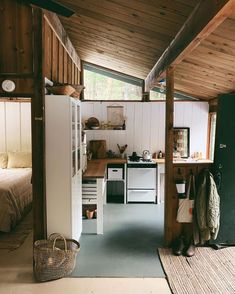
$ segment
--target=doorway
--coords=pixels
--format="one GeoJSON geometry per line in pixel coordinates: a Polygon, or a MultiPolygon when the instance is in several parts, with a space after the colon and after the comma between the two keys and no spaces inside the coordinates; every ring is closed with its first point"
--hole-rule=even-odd
{"type": "Polygon", "coordinates": [[[1,98],[0,103],[0,186],[0,267],[4,267],[8,266],[9,272],[22,264],[22,270],[24,270],[25,260],[27,260],[27,271],[32,272],[32,255],[26,259],[25,252],[32,252],[33,242],[33,213],[32,209],[33,205],[32,172],[32,150],[31,127],[31,99],[26,98],[18,99],[5,99],[1,98]]]}

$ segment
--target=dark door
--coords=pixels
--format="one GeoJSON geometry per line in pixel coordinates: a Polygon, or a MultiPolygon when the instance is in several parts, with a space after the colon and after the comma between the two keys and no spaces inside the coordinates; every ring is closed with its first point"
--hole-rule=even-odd
{"type": "Polygon", "coordinates": [[[215,158],[214,162],[215,174],[221,178],[219,188],[219,192],[221,204],[220,206],[221,210],[220,217],[220,229],[216,243],[222,243],[235,244],[235,115],[234,117],[235,109],[235,94],[221,95],[219,99],[218,111],[217,118],[217,124],[215,148],[215,158]]]}

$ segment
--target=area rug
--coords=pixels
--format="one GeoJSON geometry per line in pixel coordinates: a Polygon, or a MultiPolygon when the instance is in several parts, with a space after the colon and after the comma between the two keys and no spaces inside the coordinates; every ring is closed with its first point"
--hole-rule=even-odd
{"type": "Polygon", "coordinates": [[[184,294],[188,293],[192,294],[196,293],[205,294],[211,293],[215,294],[219,293],[223,294],[228,293],[235,294],[235,247],[228,247],[223,249],[217,250],[205,247],[196,248],[195,256],[189,258],[182,256],[175,256],[172,254],[171,249],[167,249],[159,248],[159,255],[171,289],[174,294],[184,294]]]}
{"type": "Polygon", "coordinates": [[[14,250],[20,247],[24,242],[26,238],[32,230],[33,226],[33,224],[32,211],[27,214],[17,226],[11,232],[7,233],[0,233],[0,249],[14,250]]]}

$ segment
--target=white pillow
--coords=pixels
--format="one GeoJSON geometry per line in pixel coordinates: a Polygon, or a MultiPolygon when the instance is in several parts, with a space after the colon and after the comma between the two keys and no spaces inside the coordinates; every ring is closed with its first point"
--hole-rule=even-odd
{"type": "Polygon", "coordinates": [[[8,163],[7,168],[23,168],[32,167],[32,161],[31,157],[32,157],[30,152],[8,152],[8,163]]]}
{"type": "Polygon", "coordinates": [[[7,153],[0,153],[0,168],[7,168],[8,160],[8,158],[7,153]]]}

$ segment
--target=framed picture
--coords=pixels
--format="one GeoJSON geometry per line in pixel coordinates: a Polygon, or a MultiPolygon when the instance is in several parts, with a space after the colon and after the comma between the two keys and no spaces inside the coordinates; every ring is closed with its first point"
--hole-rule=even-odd
{"type": "Polygon", "coordinates": [[[107,106],[107,120],[111,125],[115,127],[116,126],[122,126],[124,121],[124,107],[122,106],[116,105],[112,105],[114,106],[107,106]]]}
{"type": "Polygon", "coordinates": [[[186,127],[175,127],[173,130],[173,143],[174,149],[173,151],[174,157],[188,158],[190,155],[190,128],[186,127]]]}

